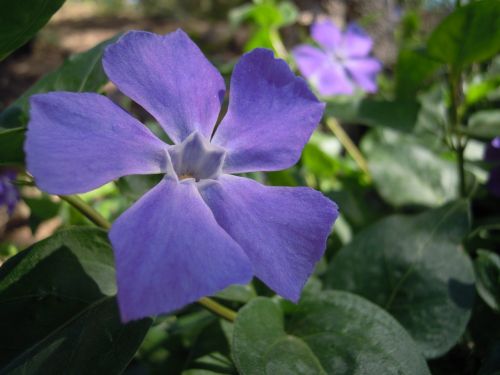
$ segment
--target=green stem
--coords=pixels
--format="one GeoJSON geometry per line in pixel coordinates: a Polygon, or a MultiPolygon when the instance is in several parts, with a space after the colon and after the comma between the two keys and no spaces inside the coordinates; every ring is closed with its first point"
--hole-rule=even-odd
{"type": "Polygon", "coordinates": [[[89,205],[79,197],[75,195],[59,195],[60,198],[68,203],[76,209],[82,214],[86,217],[97,226],[107,230],[111,229],[111,224],[101,215],[89,205]]]}
{"type": "Polygon", "coordinates": [[[282,59],[287,60],[288,54],[287,50],[281,38],[278,30],[276,29],[272,29],[269,33],[269,37],[274,50],[276,51],[278,57],[282,59]]]}
{"type": "Polygon", "coordinates": [[[197,301],[197,302],[204,307],[210,311],[230,322],[234,322],[237,316],[237,312],[234,311],[216,302],[212,298],[204,297],[197,301]]]}
{"type": "MultiPolygon", "coordinates": [[[[97,226],[106,230],[111,229],[111,224],[98,212],[79,197],[75,195],[70,196],[66,195],[60,195],[59,197],[68,203],[86,217],[97,226]]],[[[213,313],[229,321],[234,322],[238,313],[222,305],[207,297],[203,297],[197,302],[201,305],[213,313]]]]}
{"type": "Polygon", "coordinates": [[[362,171],[365,172],[368,177],[370,177],[370,174],[367,161],[366,160],[359,149],[344,130],[335,118],[327,117],[325,122],[327,126],[330,130],[338,139],[346,150],[348,154],[352,157],[362,171]]]}
{"type": "Polygon", "coordinates": [[[451,103],[449,113],[451,125],[447,131],[447,132],[456,136],[456,145],[452,146],[457,156],[457,168],[459,179],[459,192],[461,197],[466,197],[467,195],[465,175],[465,168],[464,153],[465,145],[463,141],[463,135],[460,129],[461,118],[459,108],[461,97],[461,76],[460,72],[450,69],[449,77],[448,81],[449,85],[449,90],[451,103]]]}

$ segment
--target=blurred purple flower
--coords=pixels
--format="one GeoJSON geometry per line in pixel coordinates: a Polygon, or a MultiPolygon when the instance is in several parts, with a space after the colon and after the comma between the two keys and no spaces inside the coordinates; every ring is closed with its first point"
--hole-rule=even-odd
{"type": "Polygon", "coordinates": [[[485,155],[485,160],[495,164],[491,170],[487,184],[488,188],[493,195],[500,197],[500,137],[496,137],[487,147],[485,155]]]}
{"type": "Polygon", "coordinates": [[[383,67],[377,59],[369,56],[373,45],[372,39],[358,26],[354,24],[349,24],[343,33],[331,20],[314,23],[311,28],[311,35],[321,48],[313,47],[309,45],[301,45],[295,48],[292,52],[301,74],[315,87],[322,96],[328,96],[342,94],[352,94],[357,86],[368,92],[373,92],[377,91],[376,77],[383,67]]]}
{"type": "Polygon", "coordinates": [[[12,171],[4,171],[0,173],[0,207],[5,206],[9,215],[12,214],[20,198],[20,196],[17,187],[12,183],[16,178],[16,173],[12,171]]]}
{"type": "Polygon", "coordinates": [[[284,61],[274,58],[271,50],[257,49],[244,55],[236,66],[231,79],[230,104],[226,115],[214,133],[225,90],[224,79],[182,30],[164,36],[138,31],[129,32],[106,50],[103,61],[106,73],[116,86],[155,117],[175,144],[165,144],[140,123],[104,96],[90,93],[57,92],[32,96],[26,147],[28,169],[43,190],[56,194],[73,194],[88,191],[121,176],[135,174],[165,173],[163,180],[114,222],[110,234],[116,260],[119,307],[124,321],[174,310],[234,283],[247,283],[254,274],[285,298],[297,301],[302,288],[324,251],[327,237],[338,214],[336,205],[311,188],[267,187],[253,180],[229,174],[246,172],[280,170],[292,166],[299,159],[302,149],[322,116],[324,104],[318,101],[301,78],[295,76],[284,61]]]}

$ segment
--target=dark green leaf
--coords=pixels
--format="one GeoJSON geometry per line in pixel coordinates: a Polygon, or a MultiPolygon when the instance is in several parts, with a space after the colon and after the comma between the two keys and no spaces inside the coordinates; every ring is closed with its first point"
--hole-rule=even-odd
{"type": "Polygon", "coordinates": [[[493,309],[500,312],[500,257],[496,254],[492,252],[484,250],[478,250],[478,256],[474,263],[476,274],[476,279],[477,281],[476,286],[479,294],[486,303],[493,309]]]}
{"type": "Polygon", "coordinates": [[[31,39],[36,33],[40,29],[47,23],[52,16],[63,4],[65,0],[24,0],[20,1],[4,0],[0,0],[0,61],[8,55],[31,39]]]}
{"type": "Polygon", "coordinates": [[[429,374],[425,363],[412,340],[400,325],[388,314],[381,309],[360,297],[344,292],[327,291],[320,294],[309,295],[302,300],[285,327],[283,314],[278,305],[268,299],[258,298],[253,300],[240,310],[234,327],[233,348],[233,357],[238,368],[242,375],[289,374],[348,374],[352,375],[393,374],[429,374]]]}
{"type": "Polygon", "coordinates": [[[410,205],[438,206],[457,197],[457,190],[458,178],[456,168],[453,162],[444,159],[421,144],[417,143],[414,136],[406,136],[392,132],[377,132],[373,131],[363,138],[362,149],[366,155],[375,186],[380,194],[386,201],[395,206],[410,205]]]}
{"type": "Polygon", "coordinates": [[[486,110],[482,111],[479,111],[473,114],[470,118],[468,123],[468,127],[462,129],[463,132],[472,136],[488,140],[500,135],[500,110],[486,110]]]}
{"type": "Polygon", "coordinates": [[[146,320],[126,325],[120,323],[115,300],[112,296],[116,293],[115,274],[113,266],[113,255],[105,231],[91,228],[78,228],[59,232],[49,238],[30,247],[7,261],[0,269],[0,321],[2,333],[0,340],[0,366],[8,365],[9,370],[28,368],[30,373],[89,373],[84,369],[102,370],[102,373],[117,373],[128,363],[146,332],[151,322],[146,320]]]}
{"type": "Polygon", "coordinates": [[[331,102],[327,103],[326,114],[337,118],[346,122],[360,124],[377,127],[386,127],[407,132],[412,130],[416,124],[419,108],[419,104],[414,100],[400,99],[393,101],[369,98],[359,99],[347,102],[331,102]]]}
{"type": "Polygon", "coordinates": [[[399,98],[403,98],[410,99],[415,97],[415,93],[421,88],[425,86],[428,80],[439,67],[440,64],[426,56],[424,52],[419,50],[402,49],[399,53],[396,68],[396,96],[399,98]]]}
{"type": "Polygon", "coordinates": [[[21,127],[17,128],[2,130],[0,127],[0,165],[24,165],[24,157],[23,146],[25,134],[25,129],[21,127]]]}
{"type": "Polygon", "coordinates": [[[467,64],[477,61],[481,61],[491,57],[495,54],[500,51],[500,29],[499,25],[500,15],[500,1],[496,0],[482,0],[480,1],[475,1],[457,9],[442,21],[442,22],[434,31],[431,35],[428,42],[428,50],[430,55],[446,63],[452,64],[455,68],[459,68],[467,64]]]}
{"type": "Polygon", "coordinates": [[[448,351],[458,340],[464,331],[470,316],[474,297],[474,275],[470,259],[460,248],[461,239],[469,232],[468,205],[467,201],[460,201],[441,208],[428,211],[416,216],[402,216],[396,215],[385,218],[356,235],[351,243],[342,249],[332,261],[327,274],[326,285],[331,288],[347,290],[364,296],[390,312],[411,334],[427,357],[436,357],[448,351]]]}
{"type": "Polygon", "coordinates": [[[125,368],[133,357],[151,324],[151,319],[146,319],[132,322],[125,325],[120,322],[116,298],[106,297],[85,308],[73,318],[11,362],[3,371],[10,374],[87,374],[91,373],[106,374],[120,374],[125,368]]]}

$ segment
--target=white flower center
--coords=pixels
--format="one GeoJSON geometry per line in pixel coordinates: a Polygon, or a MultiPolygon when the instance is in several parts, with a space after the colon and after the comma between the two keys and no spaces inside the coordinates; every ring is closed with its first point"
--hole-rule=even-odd
{"type": "Polygon", "coordinates": [[[222,168],[226,154],[226,151],[222,148],[212,144],[204,137],[196,131],[188,136],[182,143],[170,147],[168,151],[171,159],[174,170],[179,180],[193,178],[197,181],[205,179],[216,179],[222,172],[222,168]]]}

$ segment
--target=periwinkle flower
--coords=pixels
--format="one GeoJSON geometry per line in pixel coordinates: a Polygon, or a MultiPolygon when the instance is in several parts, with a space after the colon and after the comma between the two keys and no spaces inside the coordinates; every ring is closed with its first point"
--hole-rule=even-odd
{"type": "Polygon", "coordinates": [[[491,163],[495,164],[490,172],[489,177],[487,184],[488,189],[494,196],[500,197],[500,137],[497,137],[492,140],[492,142],[487,146],[485,156],[485,160],[491,163]]]}
{"type": "Polygon", "coordinates": [[[235,283],[248,283],[254,274],[284,298],[297,302],[302,288],[324,251],[326,240],[338,214],[336,205],[318,192],[310,188],[269,187],[232,173],[280,170],[291,166],[298,160],[302,149],[322,116],[324,105],[315,98],[303,80],[292,73],[284,61],[274,58],[270,50],[257,49],[243,56],[232,74],[228,111],[215,132],[214,128],[225,92],[224,79],[185,33],[179,30],[164,36],[138,31],[129,32],[104,52],[103,65],[107,75],[116,86],[155,117],[175,144],[170,146],[157,138],[144,126],[107,98],[98,94],[58,92],[36,95],[31,98],[31,117],[26,140],[27,166],[41,189],[54,194],[74,194],[88,191],[123,175],[165,173],[164,178],[115,221],[109,235],[115,254],[120,312],[124,321],[171,311],[235,283]]]}
{"type": "Polygon", "coordinates": [[[17,188],[13,183],[16,178],[16,173],[13,171],[4,171],[0,173],[0,207],[6,207],[8,213],[10,216],[13,212],[20,198],[19,192],[17,188]]]}
{"type": "Polygon", "coordinates": [[[377,91],[376,77],[383,67],[377,59],[370,56],[373,44],[372,40],[357,24],[349,24],[343,33],[332,21],[324,20],[313,24],[311,28],[311,36],[318,44],[320,48],[307,45],[301,45],[293,49],[293,56],[302,75],[307,78],[322,96],[327,96],[343,94],[353,94],[357,86],[369,93],[377,91]]]}

